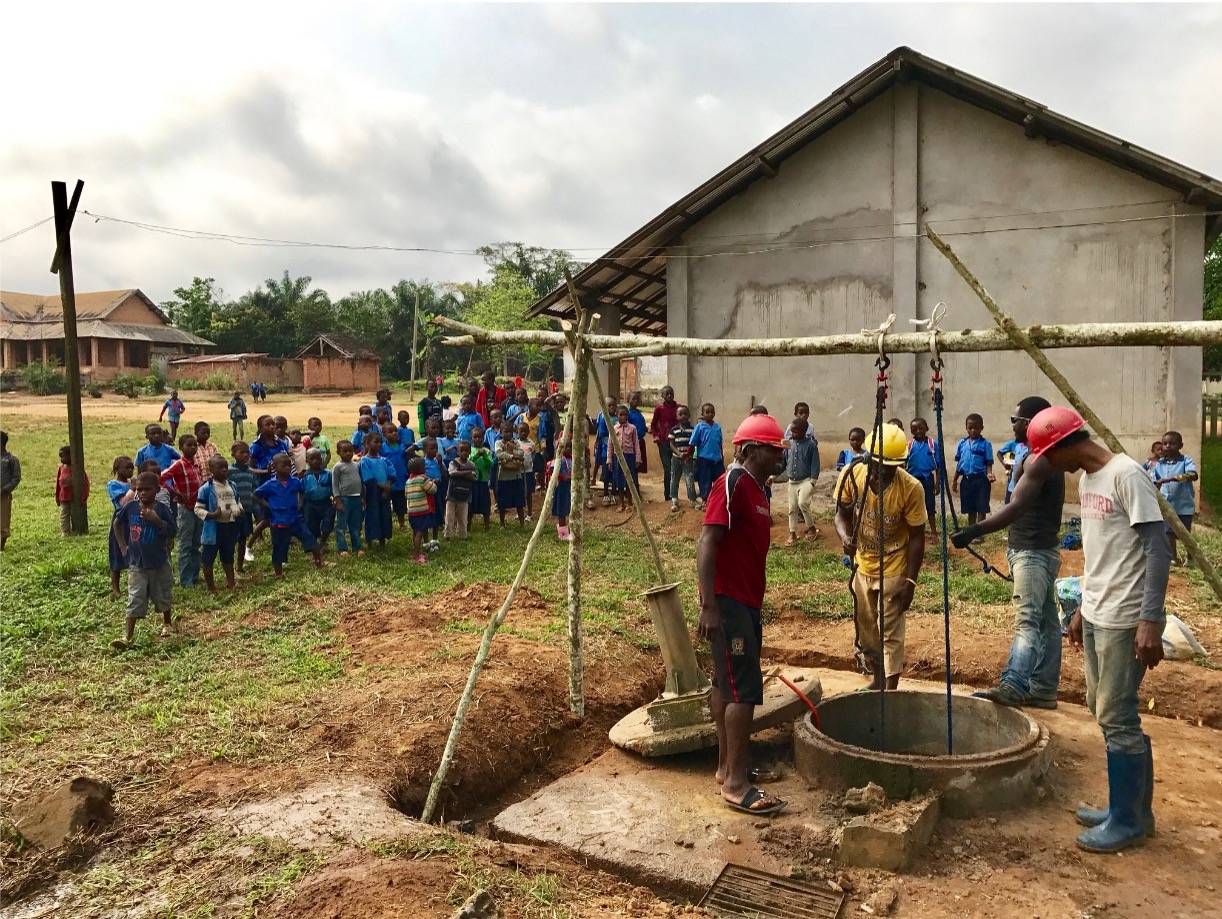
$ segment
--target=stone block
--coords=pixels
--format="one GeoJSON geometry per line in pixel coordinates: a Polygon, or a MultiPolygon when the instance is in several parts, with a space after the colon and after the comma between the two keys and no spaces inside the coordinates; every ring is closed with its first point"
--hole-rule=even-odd
{"type": "Polygon", "coordinates": [[[25,799],[14,806],[12,816],[16,830],[28,841],[47,849],[59,847],[74,835],[91,833],[111,823],[116,816],[111,803],[114,794],[110,785],[82,775],[68,782],[25,799]]]}
{"type": "Polygon", "coordinates": [[[837,858],[841,863],[858,867],[870,867],[899,872],[909,869],[929,842],[939,816],[939,798],[931,795],[900,803],[881,811],[852,819],[840,831],[837,846],[837,858]]]}

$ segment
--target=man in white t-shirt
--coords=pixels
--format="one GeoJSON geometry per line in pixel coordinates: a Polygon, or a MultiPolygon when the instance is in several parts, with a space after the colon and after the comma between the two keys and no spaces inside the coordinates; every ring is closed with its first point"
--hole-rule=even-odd
{"type": "Polygon", "coordinates": [[[1044,456],[1055,471],[1084,473],[1079,483],[1084,561],[1083,600],[1069,627],[1069,642],[1084,653],[1087,703],[1102,730],[1107,752],[1109,804],[1107,809],[1079,809],[1076,820],[1089,828],[1078,835],[1077,844],[1086,851],[1109,853],[1142,843],[1155,827],[1152,811],[1153,769],[1150,738],[1142,732],[1137,692],[1145,672],[1164,658],[1161,637],[1165,622],[1164,601],[1172,557],[1155,488],[1140,464],[1125,454],[1115,454],[1089,438],[1082,417],[1069,408],[1054,406],[1037,413],[1028,425],[1027,438],[1033,457],[1044,456]]]}

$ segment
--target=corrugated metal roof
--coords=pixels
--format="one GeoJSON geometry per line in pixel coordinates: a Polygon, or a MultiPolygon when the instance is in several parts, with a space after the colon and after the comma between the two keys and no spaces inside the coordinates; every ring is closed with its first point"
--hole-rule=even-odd
{"type": "MultiPolygon", "coordinates": [[[[39,322],[62,323],[63,315],[62,303],[58,294],[48,295],[31,294],[9,291],[0,291],[0,319],[15,322],[39,322]]],[[[119,306],[131,297],[136,296],[164,322],[169,323],[168,316],[152,301],[138,289],[79,292],[74,295],[78,321],[86,319],[105,319],[119,306]]]]}
{"type": "Polygon", "coordinates": [[[316,352],[322,356],[327,356],[322,346],[326,346],[339,353],[343,358],[354,359],[378,359],[378,355],[354,337],[343,333],[324,333],[316,336],[314,340],[297,352],[297,357],[313,356],[316,352]]]}
{"type": "MultiPolygon", "coordinates": [[[[666,250],[684,231],[763,176],[775,176],[781,163],[900,81],[918,81],[1020,125],[1030,134],[1057,140],[1183,193],[1186,202],[1211,211],[1222,211],[1222,181],[1056,113],[1042,105],[902,46],[856,76],[815,106],[670,207],[585,268],[573,280],[587,307],[619,306],[621,331],[664,335],[666,331],[666,250]]],[[[574,313],[563,285],[535,302],[526,314],[572,319],[574,313]]],[[[1222,219],[1215,215],[1206,220],[1206,239],[1213,239],[1222,229],[1222,219]]]]}
{"type": "MultiPolygon", "coordinates": [[[[89,319],[77,322],[77,338],[120,339],[130,341],[141,341],[163,344],[179,344],[205,347],[212,346],[213,342],[172,326],[153,326],[111,323],[95,319],[89,319]]],[[[0,339],[20,341],[60,340],[64,339],[64,330],[62,322],[0,322],[0,339]]]]}
{"type": "Polygon", "coordinates": [[[168,363],[175,364],[191,364],[235,362],[246,360],[260,360],[268,357],[268,352],[246,352],[244,353],[218,354],[211,354],[197,355],[173,359],[168,363]]]}

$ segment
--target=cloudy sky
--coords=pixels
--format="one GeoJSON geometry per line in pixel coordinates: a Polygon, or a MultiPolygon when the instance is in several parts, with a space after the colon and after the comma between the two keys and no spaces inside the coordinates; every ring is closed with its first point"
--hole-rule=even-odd
{"type": "MultiPolygon", "coordinates": [[[[601,252],[898,45],[908,46],[1214,176],[1222,176],[1222,5],[453,5],[246,2],[239,4],[18,4],[1,13],[4,130],[0,132],[0,237],[48,216],[51,179],[85,180],[82,207],[98,215],[174,228],[345,245],[465,250],[504,238],[571,250],[587,259],[601,252]]],[[[282,271],[307,274],[335,297],[409,277],[473,281],[482,265],[470,255],[252,246],[157,233],[81,215],[73,235],[78,290],[138,286],[159,301],[196,275],[213,277],[233,297],[282,271]]],[[[53,231],[48,223],[0,246],[0,282],[9,290],[52,292],[53,231]]]]}

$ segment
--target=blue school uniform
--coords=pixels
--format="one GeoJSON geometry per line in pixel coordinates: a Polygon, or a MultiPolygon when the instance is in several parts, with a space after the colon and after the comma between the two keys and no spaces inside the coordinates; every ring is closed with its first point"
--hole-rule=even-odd
{"type": "Polygon", "coordinates": [[[472,411],[467,413],[459,414],[456,419],[456,433],[459,440],[471,442],[471,431],[477,427],[484,428],[483,419],[478,413],[472,411]]]}
{"type": "Polygon", "coordinates": [[[986,477],[993,462],[994,456],[992,444],[984,437],[973,439],[965,437],[958,444],[955,457],[956,469],[962,480],[959,486],[962,514],[987,514],[990,510],[990,498],[991,484],[986,477]]]}
{"type": "Polygon", "coordinates": [[[458,446],[461,438],[450,438],[442,437],[437,439],[438,449],[441,460],[447,467],[450,462],[457,458],[458,446]]]}
{"type": "Polygon", "coordinates": [[[389,462],[384,457],[365,455],[360,461],[361,478],[365,489],[365,534],[366,542],[390,540],[392,533],[392,520],[390,499],[379,486],[383,484],[392,484],[394,472],[389,462]]]}
{"type": "Polygon", "coordinates": [[[272,557],[273,565],[286,564],[292,539],[297,538],[305,551],[314,551],[318,544],[303,521],[300,506],[300,499],[304,492],[304,485],[301,479],[291,476],[283,482],[274,476],[257,487],[254,494],[268,503],[271,526],[272,557]]]}
{"type": "Polygon", "coordinates": [[[547,463],[549,475],[555,475],[559,477],[557,482],[551,510],[551,515],[558,518],[566,518],[570,516],[572,496],[572,460],[562,457],[547,463]]]}
{"type": "Polygon", "coordinates": [[[725,471],[723,456],[723,433],[720,425],[715,422],[709,424],[702,419],[695,425],[688,443],[695,448],[696,463],[695,470],[700,499],[707,501],[712,485],[725,471]]]}
{"type": "Polygon", "coordinates": [[[841,450],[838,456],[835,468],[837,472],[841,470],[846,466],[849,465],[856,459],[863,458],[867,455],[864,451],[857,453],[847,448],[841,450]]]}
{"type": "Polygon", "coordinates": [[[155,447],[151,444],[146,444],[138,450],[135,459],[137,470],[145,462],[152,459],[157,461],[161,471],[165,471],[175,461],[181,456],[175,449],[167,444],[159,443],[155,447]]]}
{"type": "Polygon", "coordinates": [[[185,411],[185,404],[179,399],[169,399],[164,402],[163,408],[166,412],[167,420],[172,423],[179,423],[181,420],[181,416],[185,411]]]}
{"type": "Polygon", "coordinates": [[[445,472],[445,468],[439,457],[431,459],[425,457],[425,474],[436,484],[436,491],[434,497],[435,506],[434,517],[434,527],[438,529],[444,529],[444,511],[448,488],[448,478],[445,472]]]}
{"type": "Polygon", "coordinates": [[[399,438],[399,443],[409,452],[413,450],[416,446],[416,432],[409,426],[398,426],[399,438]]]}
{"type": "MultiPolygon", "coordinates": [[[[212,566],[219,555],[223,565],[232,565],[234,561],[234,554],[242,535],[241,515],[237,520],[224,522],[206,518],[202,521],[200,542],[202,553],[202,561],[205,566],[212,566]]],[[[196,504],[210,513],[219,509],[214,479],[209,479],[198,491],[196,504]]],[[[230,482],[234,495],[238,496],[238,489],[230,482]]]]}
{"type": "Polygon", "coordinates": [[[938,463],[936,441],[927,436],[924,440],[910,439],[905,469],[920,482],[924,491],[925,506],[929,520],[935,520],[935,496],[934,492],[935,474],[938,463]]]}
{"type": "Polygon", "coordinates": [[[255,503],[253,499],[254,491],[257,486],[256,477],[248,465],[239,466],[235,463],[229,465],[229,482],[233,487],[243,508],[243,512],[240,521],[240,538],[249,537],[253,532],[253,524],[255,503]]]}
{"type": "Polygon", "coordinates": [[[333,501],[332,475],[329,470],[324,469],[318,473],[308,470],[302,479],[305,499],[304,512],[306,527],[316,539],[334,531],[336,512],[333,501]]]}
{"type": "Polygon", "coordinates": [[[120,508],[119,502],[133,487],[133,482],[121,482],[117,480],[110,480],[107,484],[107,494],[112,503],[112,512],[111,525],[108,538],[108,558],[109,570],[113,572],[125,570],[127,566],[126,558],[119,548],[117,539],[114,533],[113,523],[117,519],[120,508]]]}
{"type": "MultiPolygon", "coordinates": [[[[1184,521],[1190,523],[1195,512],[1195,487],[1192,481],[1172,482],[1159,486],[1160,491],[1176,514],[1184,521]]],[[[1151,470],[1152,481],[1198,472],[1194,462],[1189,456],[1181,454],[1180,458],[1174,462],[1162,458],[1151,470]]]]}

